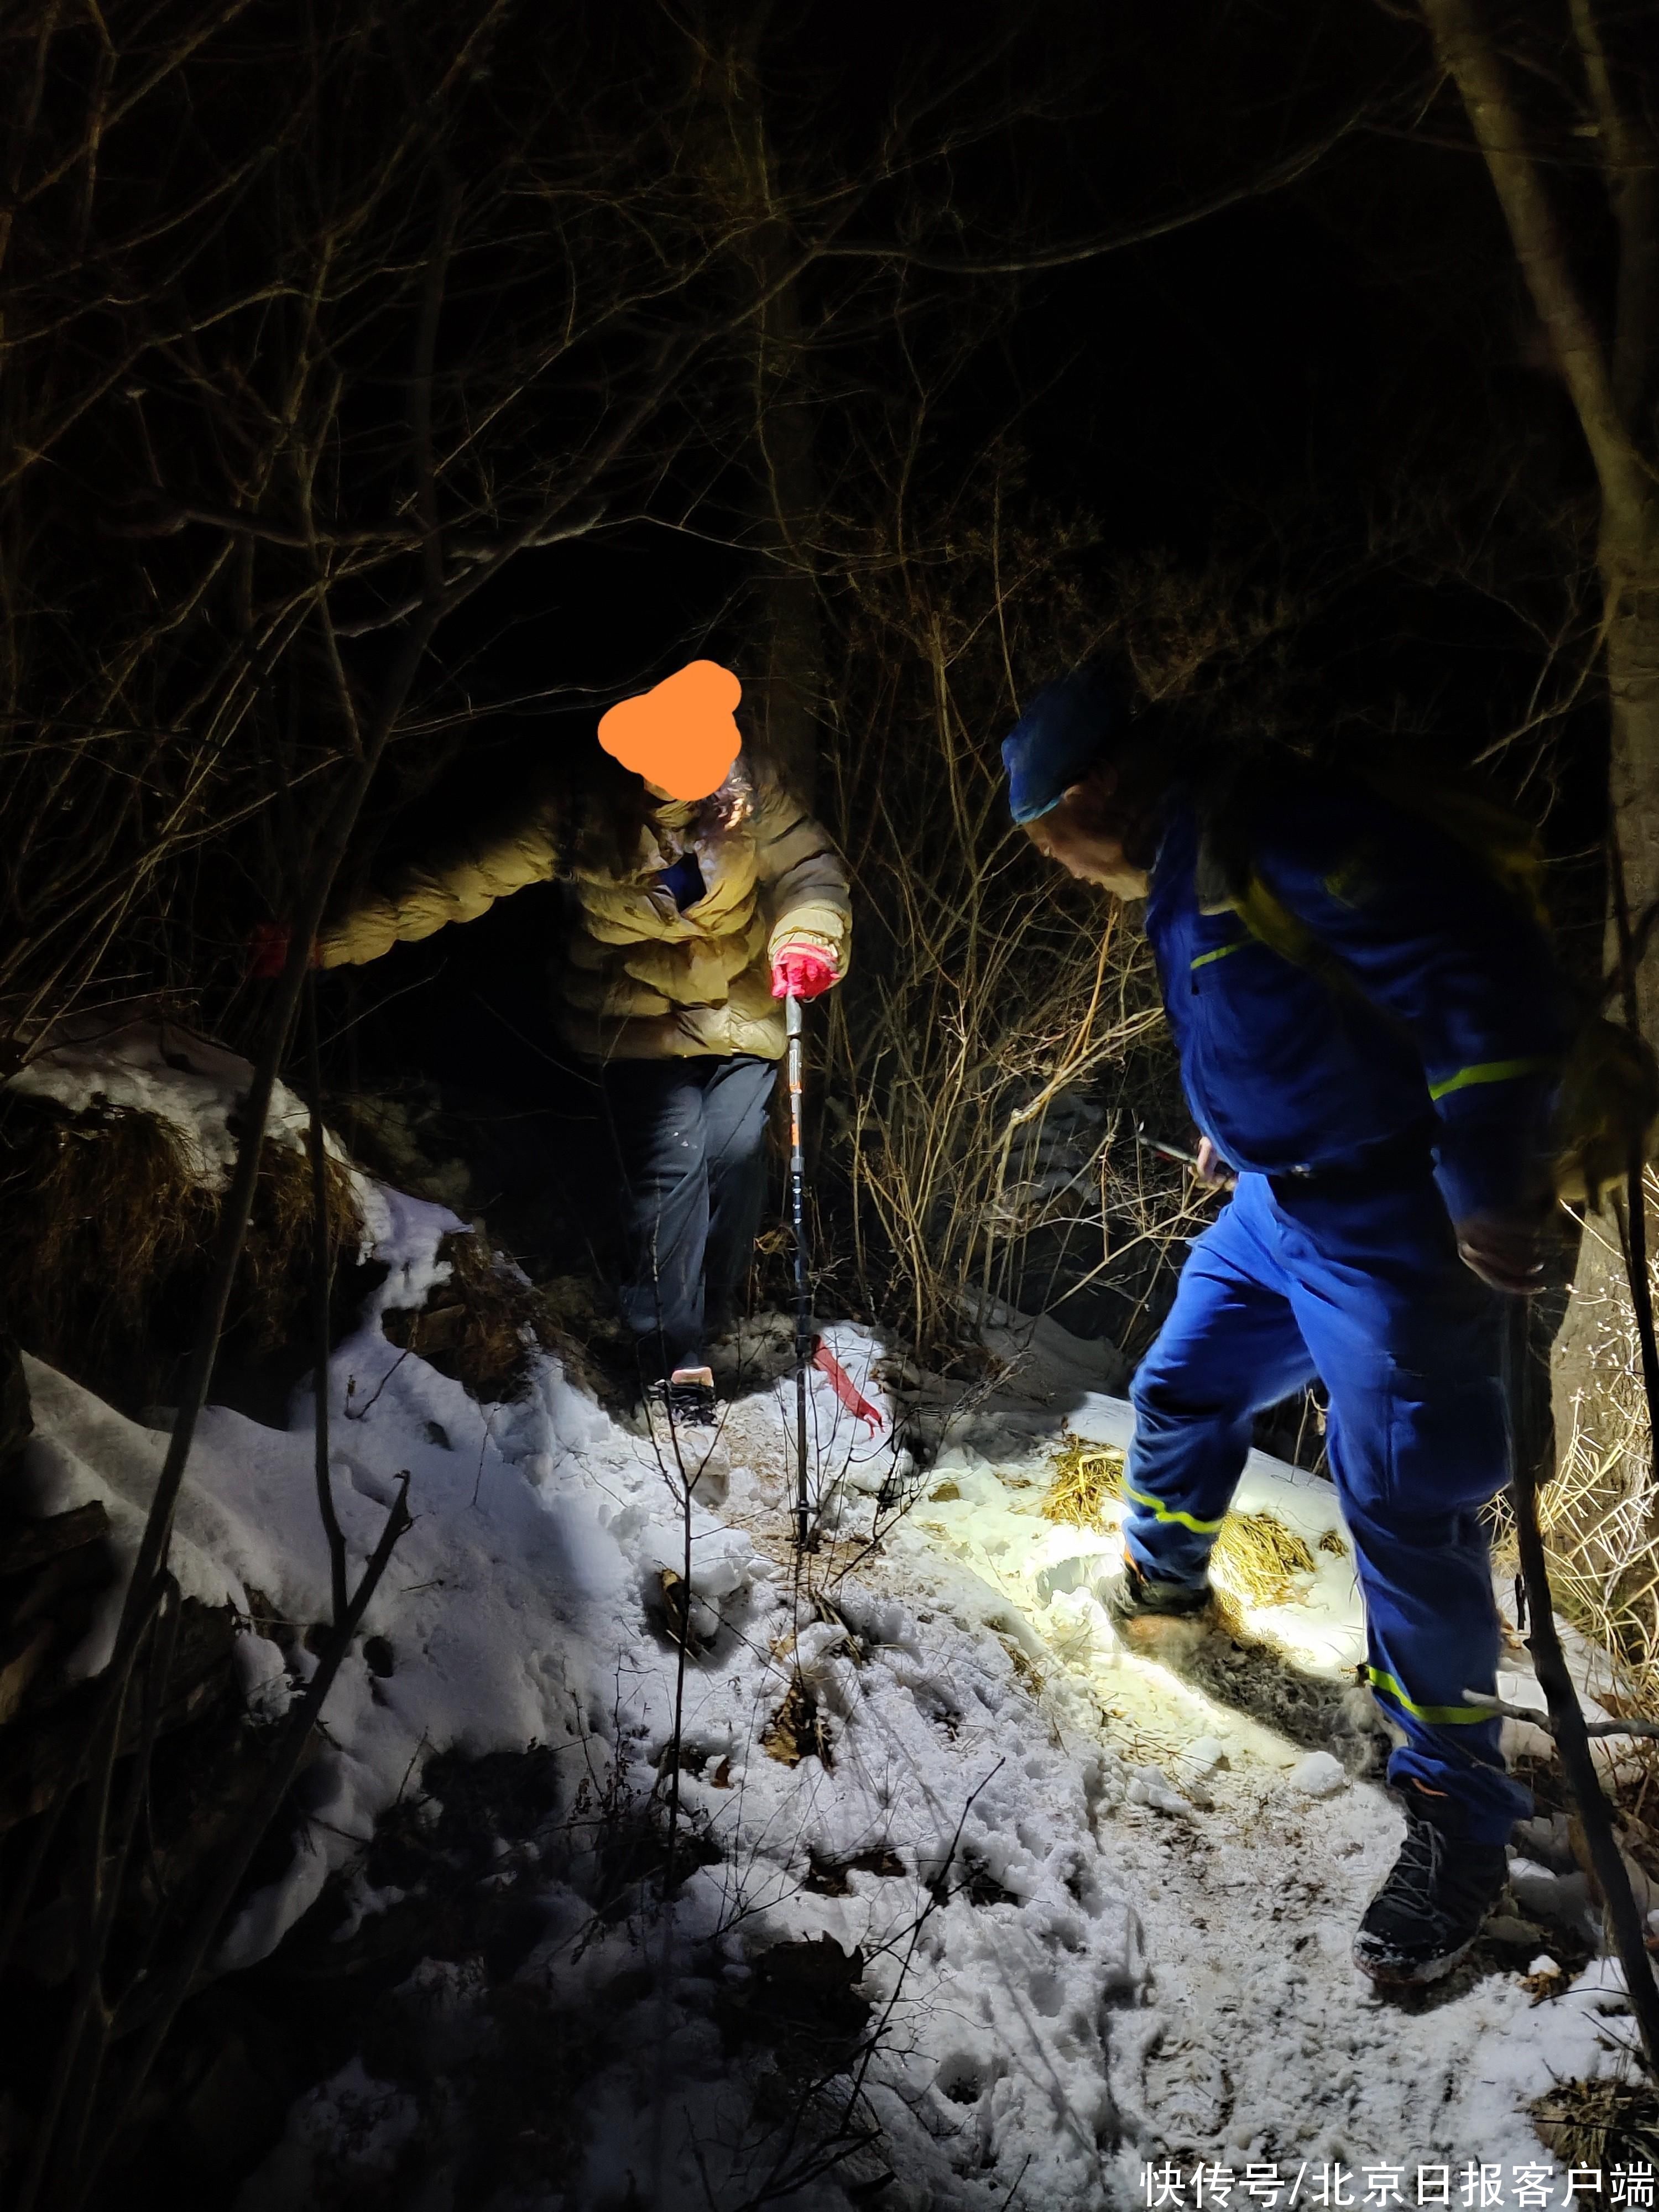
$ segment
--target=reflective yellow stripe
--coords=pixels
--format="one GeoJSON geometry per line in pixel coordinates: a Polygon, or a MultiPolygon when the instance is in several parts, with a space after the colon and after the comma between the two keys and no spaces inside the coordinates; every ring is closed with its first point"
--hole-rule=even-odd
{"type": "Polygon", "coordinates": [[[1429,1094],[1432,1102],[1466,1087],[1509,1080],[1529,1074],[1553,1071],[1559,1064],[1553,1057],[1527,1058],[1467,1066],[1443,1080],[1430,1085],[1429,1094]]]}
{"type": "Polygon", "coordinates": [[[1190,963],[1190,969],[1194,971],[1203,966],[1243,948],[1254,940],[1247,937],[1208,951],[1194,958],[1190,963]]]}
{"type": "Polygon", "coordinates": [[[1125,1495],[1133,1502],[1151,1510],[1159,1522],[1169,1524],[1178,1524],[1194,1533],[1212,1534],[1223,1527],[1222,1520],[1203,1521],[1181,1511],[1166,1508],[1155,1498],[1125,1484],[1125,1495]]]}
{"type": "Polygon", "coordinates": [[[1410,1698],[1393,1675],[1369,1665],[1365,1672],[1372,1687],[1387,1694],[1416,1718],[1432,1727],[1486,1723],[1499,1717],[1488,1709],[1466,1706],[1435,1706],[1420,1705],[1410,1698]]]}

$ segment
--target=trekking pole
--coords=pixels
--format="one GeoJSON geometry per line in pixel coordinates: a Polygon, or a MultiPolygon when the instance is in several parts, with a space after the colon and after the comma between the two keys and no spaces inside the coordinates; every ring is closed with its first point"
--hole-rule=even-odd
{"type": "Polygon", "coordinates": [[[1197,1155],[1193,1152],[1152,1137],[1142,1124],[1137,1123],[1134,1133],[1137,1144],[1144,1149],[1162,1158],[1184,1165],[1195,1171],[1197,1168],[1197,1155]]]}
{"type": "Polygon", "coordinates": [[[1513,1297],[1507,1346],[1512,1416],[1512,1474],[1510,1489],[1528,1617],[1528,1645],[1551,1718],[1552,1730],[1572,1797],[1577,1803],[1594,1873],[1603,1894],[1608,1919],[1650,2072],[1659,2075],[1659,1988],[1645,1945],[1646,1929],[1613,1830],[1612,1814],[1591,1751],[1585,1722],[1557,1633],[1550,1583],[1536,1509],[1536,1457],[1530,1435],[1528,1302],[1522,1297],[1513,1297]]]}
{"type": "Polygon", "coordinates": [[[792,992],[785,1000],[787,1047],[787,1078],[790,1117],[790,1200],[795,1245],[796,1330],[795,1338],[797,1480],[796,1540],[799,1552],[805,1553],[811,1547],[807,1444],[807,1366],[811,1355],[811,1305],[805,1208],[805,1171],[803,1138],[803,1023],[801,999],[792,992]]]}

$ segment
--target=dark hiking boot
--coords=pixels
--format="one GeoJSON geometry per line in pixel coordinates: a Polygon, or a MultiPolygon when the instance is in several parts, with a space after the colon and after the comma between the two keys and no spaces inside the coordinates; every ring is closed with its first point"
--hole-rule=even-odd
{"type": "Polygon", "coordinates": [[[1196,1587],[1157,1581],[1146,1576],[1133,1559],[1126,1557],[1121,1571],[1099,1586],[1099,1601],[1116,1626],[1132,1629],[1139,1624],[1172,1620],[1196,1621],[1212,1615],[1214,1595],[1207,1582],[1196,1587]]]}
{"type": "Polygon", "coordinates": [[[1413,1788],[1401,1793],[1407,1832],[1395,1867],[1367,1908],[1355,1938],[1352,1954],[1356,1966],[1380,1984],[1405,1989],[1439,1980],[1461,1961],[1474,1944],[1489,1912],[1503,1894],[1508,1875],[1507,1852],[1503,1845],[1475,1843],[1450,1834],[1423,1809],[1424,1796],[1413,1788]]]}
{"type": "Polygon", "coordinates": [[[1096,1593],[1123,1644],[1216,1704],[1238,1712],[1305,1748],[1330,1751],[1351,1777],[1382,1778],[1391,1744],[1373,1699],[1347,1681],[1300,1664],[1295,1655],[1243,1628],[1231,1599],[1210,1588],[1155,1583],[1127,1560],[1122,1572],[1097,1585],[1096,1593]]]}
{"type": "Polygon", "coordinates": [[[717,1420],[717,1401],[712,1370],[706,1367],[677,1369],[666,1380],[653,1384],[649,1395],[653,1405],[675,1428],[714,1428],[717,1420]]]}

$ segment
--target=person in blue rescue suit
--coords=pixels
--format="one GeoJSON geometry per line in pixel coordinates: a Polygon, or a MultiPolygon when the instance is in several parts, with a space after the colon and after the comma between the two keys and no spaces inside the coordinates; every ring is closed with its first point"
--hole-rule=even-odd
{"type": "Polygon", "coordinates": [[[1570,1008],[1542,922],[1468,844],[1343,776],[1287,762],[1275,772],[1193,769],[1099,672],[1083,672],[1040,693],[1003,747],[1014,820],[1061,866],[1127,899],[1141,897],[1207,1181],[1234,1184],[1231,1202],[1190,1250],[1169,1317],[1131,1386],[1137,1422],[1127,1465],[1126,1565],[1105,1600],[1125,1632],[1209,1608],[1206,1562],[1246,1460],[1254,1415],[1318,1378],[1329,1394],[1328,1461],[1352,1540],[1369,1630],[1368,1681],[1396,1734],[1388,1772],[1407,1821],[1400,1859],[1363,1917],[1355,1962],[1378,1982],[1410,1985],[1441,1977],[1468,1951],[1506,1881],[1505,1840],[1532,1801],[1504,1770],[1497,1723],[1468,1694],[1493,1692],[1500,1633],[1480,1510],[1508,1480],[1509,1428],[1500,1365],[1507,1300],[1539,1288],[1550,1220],[1549,1125],[1570,1008]]]}

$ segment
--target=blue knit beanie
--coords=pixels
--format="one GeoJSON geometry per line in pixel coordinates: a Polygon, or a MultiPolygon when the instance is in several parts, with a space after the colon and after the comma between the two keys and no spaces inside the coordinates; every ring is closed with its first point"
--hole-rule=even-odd
{"type": "Polygon", "coordinates": [[[1058,805],[1066,789],[1079,781],[1126,726],[1128,714],[1120,689],[1100,667],[1086,666],[1047,685],[1035,696],[1000,750],[1009,781],[1009,799],[1013,821],[1019,825],[1038,819],[1058,805]]]}

